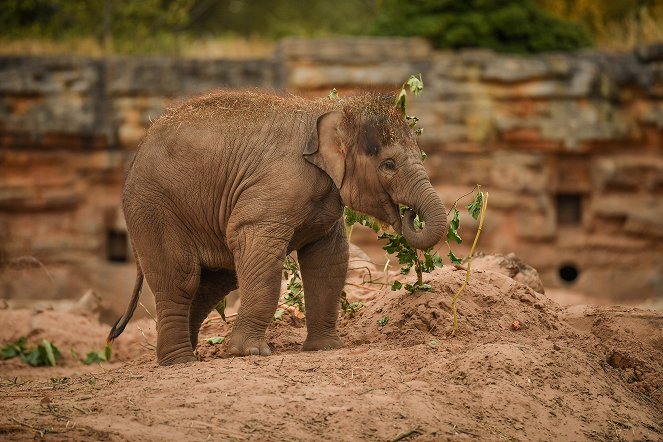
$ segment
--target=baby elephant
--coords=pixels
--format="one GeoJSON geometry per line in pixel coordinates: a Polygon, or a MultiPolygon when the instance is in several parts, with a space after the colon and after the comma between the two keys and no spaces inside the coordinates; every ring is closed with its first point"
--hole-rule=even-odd
{"type": "Polygon", "coordinates": [[[234,355],[270,355],[265,333],[278,305],[283,262],[287,254],[296,249],[305,291],[307,336],[303,350],[333,349],[342,346],[336,330],[339,302],[348,266],[348,247],[342,215],[344,204],[389,224],[413,246],[422,250],[436,244],[446,232],[446,211],[424,169],[414,133],[391,97],[371,93],[342,99],[311,100],[252,92],[217,92],[188,101],[167,111],[146,133],[128,173],[123,192],[123,206],[127,227],[136,255],[137,277],[130,305],[109,333],[109,342],[120,335],[136,308],[144,277],[155,295],[157,314],[157,359],[161,366],[197,360],[194,354],[201,322],[227,293],[239,287],[241,304],[234,327],[227,339],[227,350],[234,355]],[[416,214],[425,222],[424,230],[415,230],[413,223],[416,214]],[[410,207],[401,217],[399,203],[410,207]]]}

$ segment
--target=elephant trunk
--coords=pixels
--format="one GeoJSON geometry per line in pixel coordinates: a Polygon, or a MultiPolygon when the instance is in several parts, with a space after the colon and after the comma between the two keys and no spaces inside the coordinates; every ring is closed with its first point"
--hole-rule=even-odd
{"type": "Polygon", "coordinates": [[[446,209],[440,198],[427,179],[418,182],[411,190],[408,194],[413,196],[412,200],[406,204],[411,208],[405,211],[402,226],[402,234],[410,245],[418,249],[423,250],[433,246],[439,242],[446,234],[447,228],[447,214],[446,209]],[[417,231],[414,225],[414,221],[416,214],[424,224],[422,229],[417,231]]]}

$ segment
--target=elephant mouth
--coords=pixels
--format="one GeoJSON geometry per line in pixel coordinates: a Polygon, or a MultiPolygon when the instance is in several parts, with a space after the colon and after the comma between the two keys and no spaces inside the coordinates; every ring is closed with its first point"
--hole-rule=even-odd
{"type": "Polygon", "coordinates": [[[389,212],[390,222],[389,222],[394,229],[398,234],[402,234],[402,218],[400,214],[400,208],[398,203],[392,203],[389,207],[389,212]]]}

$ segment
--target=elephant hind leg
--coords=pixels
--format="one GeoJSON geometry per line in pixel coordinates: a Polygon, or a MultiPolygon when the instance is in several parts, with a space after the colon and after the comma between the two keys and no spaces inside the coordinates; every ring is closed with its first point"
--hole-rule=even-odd
{"type": "Polygon", "coordinates": [[[199,287],[193,299],[189,312],[189,337],[192,348],[195,349],[197,345],[199,330],[203,321],[214,308],[230,291],[234,290],[238,287],[236,273],[232,270],[223,269],[217,270],[205,269],[203,268],[201,272],[201,278],[199,287]]]}
{"type": "Polygon", "coordinates": [[[192,301],[199,287],[201,267],[188,243],[179,239],[172,231],[170,235],[139,236],[135,241],[146,281],[154,293],[157,317],[157,361],[161,366],[196,361],[189,335],[189,312],[192,301]]]}

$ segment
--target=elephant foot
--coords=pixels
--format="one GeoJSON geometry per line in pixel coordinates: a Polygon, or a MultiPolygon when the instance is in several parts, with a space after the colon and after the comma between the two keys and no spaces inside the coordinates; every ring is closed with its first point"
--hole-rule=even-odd
{"type": "Polygon", "coordinates": [[[240,332],[232,332],[226,341],[226,348],[228,353],[238,356],[245,356],[254,355],[267,356],[271,355],[271,351],[267,343],[264,339],[257,339],[240,332]]]}
{"type": "Polygon", "coordinates": [[[188,354],[172,354],[159,357],[157,359],[158,364],[162,366],[167,366],[177,364],[192,362],[197,362],[198,360],[196,356],[192,352],[188,354]]]}
{"type": "Polygon", "coordinates": [[[338,336],[334,335],[333,336],[321,337],[307,337],[304,343],[302,348],[304,351],[308,351],[329,350],[339,348],[343,346],[343,343],[338,336]]]}

